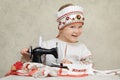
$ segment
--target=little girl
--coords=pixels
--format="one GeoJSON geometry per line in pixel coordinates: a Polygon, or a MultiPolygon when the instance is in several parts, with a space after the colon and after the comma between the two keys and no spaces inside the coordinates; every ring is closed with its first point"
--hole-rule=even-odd
{"type": "MultiPolygon", "coordinates": [[[[67,4],[60,7],[60,8],[57,13],[57,19],[59,32],[56,38],[54,38],[54,39],[42,42],[42,43],[41,47],[49,49],[52,48],[56,47],[56,43],[57,43],[58,51],[58,57],[59,57],[57,61],[57,63],[70,64],[90,63],[91,63],[90,57],[91,59],[91,53],[88,49],[84,44],[79,42],[78,39],[79,37],[82,33],[82,29],[84,22],[83,8],[80,6],[71,4],[67,4]]],[[[52,65],[52,63],[56,63],[56,57],[55,59],[53,55],[47,55],[42,57],[45,58],[46,65],[52,65]]],[[[24,56],[27,61],[29,61],[29,57],[28,48],[25,48],[21,50],[21,54],[24,56]]]]}

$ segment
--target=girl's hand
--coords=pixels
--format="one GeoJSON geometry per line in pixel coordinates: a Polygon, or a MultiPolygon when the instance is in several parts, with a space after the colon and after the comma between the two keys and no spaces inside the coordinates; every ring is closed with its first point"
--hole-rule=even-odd
{"type": "Polygon", "coordinates": [[[72,64],[72,62],[67,59],[63,59],[62,61],[61,59],[61,63],[66,64],[72,64]]]}
{"type": "Polygon", "coordinates": [[[20,53],[22,56],[21,61],[24,62],[29,62],[31,60],[30,57],[29,48],[23,48],[20,52],[20,53]]]}
{"type": "Polygon", "coordinates": [[[23,55],[30,55],[28,51],[29,51],[29,48],[24,48],[19,52],[23,55]]]}

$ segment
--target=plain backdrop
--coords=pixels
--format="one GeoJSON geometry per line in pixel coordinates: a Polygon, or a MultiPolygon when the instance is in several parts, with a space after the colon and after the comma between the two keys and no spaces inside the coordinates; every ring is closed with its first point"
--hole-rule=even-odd
{"type": "Polygon", "coordinates": [[[67,3],[71,3],[80,5],[84,8],[85,24],[83,27],[83,33],[80,38],[80,41],[84,42],[88,48],[89,48],[93,55],[93,59],[94,67],[97,69],[103,70],[110,69],[115,69],[120,68],[120,17],[120,0],[0,0],[0,76],[2,76],[10,70],[11,65],[17,61],[19,61],[21,57],[20,52],[21,49],[27,47],[31,46],[36,47],[38,46],[38,42],[39,36],[42,36],[44,41],[45,40],[51,39],[56,37],[58,31],[56,19],[56,13],[59,8],[63,5],[67,3]]]}

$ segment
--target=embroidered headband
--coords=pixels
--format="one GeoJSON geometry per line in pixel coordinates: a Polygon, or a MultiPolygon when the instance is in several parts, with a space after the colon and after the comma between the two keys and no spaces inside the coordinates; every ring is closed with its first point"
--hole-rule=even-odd
{"type": "Polygon", "coordinates": [[[72,5],[70,6],[69,6],[65,8],[60,11],[57,12],[57,19],[58,25],[58,29],[61,29],[66,26],[72,23],[78,23],[78,22],[82,23],[83,26],[84,22],[84,18],[83,13],[83,8],[79,6],[75,5],[76,6],[72,5]]]}

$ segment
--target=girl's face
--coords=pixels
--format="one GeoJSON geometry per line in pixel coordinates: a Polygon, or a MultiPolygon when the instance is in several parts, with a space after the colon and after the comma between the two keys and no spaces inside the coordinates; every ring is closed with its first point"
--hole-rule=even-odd
{"type": "Polygon", "coordinates": [[[71,24],[67,26],[60,30],[59,31],[59,38],[58,36],[59,39],[64,41],[67,42],[73,43],[78,41],[78,39],[82,32],[82,23],[74,23],[72,24],[71,24]]]}

